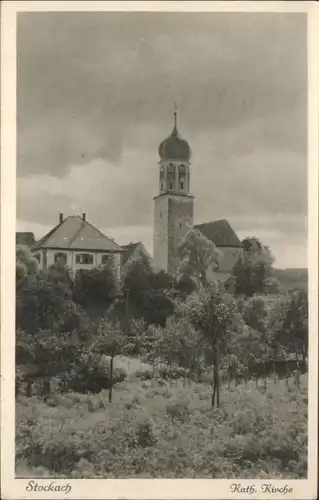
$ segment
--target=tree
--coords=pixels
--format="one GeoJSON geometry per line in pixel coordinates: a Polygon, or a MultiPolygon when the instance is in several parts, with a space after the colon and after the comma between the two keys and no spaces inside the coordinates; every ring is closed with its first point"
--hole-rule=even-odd
{"type": "Polygon", "coordinates": [[[20,288],[26,281],[29,277],[33,277],[37,275],[38,269],[38,262],[33,256],[29,248],[21,245],[16,245],[16,285],[17,293],[20,288]]]}
{"type": "Polygon", "coordinates": [[[182,308],[179,303],[174,313],[168,320],[165,329],[162,330],[162,334],[158,338],[156,345],[156,351],[168,364],[175,363],[180,366],[193,372],[199,366],[200,352],[200,348],[199,335],[190,322],[187,314],[185,314],[185,308],[182,308]]]}
{"type": "Polygon", "coordinates": [[[62,283],[55,283],[47,280],[45,274],[39,273],[31,279],[24,280],[24,282],[19,288],[16,299],[16,323],[17,327],[32,334],[40,330],[45,330],[49,329],[58,322],[63,320],[65,311],[69,308],[70,302],[72,299],[72,293],[70,289],[62,283]]]}
{"type": "Polygon", "coordinates": [[[30,328],[30,324],[26,322],[28,329],[24,330],[18,327],[16,333],[16,365],[22,368],[24,375],[24,380],[28,382],[28,392],[30,395],[31,385],[34,377],[40,377],[46,379],[44,391],[44,396],[50,393],[50,379],[54,377],[60,380],[65,384],[70,378],[71,374],[76,372],[81,363],[80,358],[82,350],[88,349],[88,344],[91,339],[88,333],[91,329],[91,325],[87,317],[79,307],[71,301],[67,300],[64,305],[61,315],[49,315],[53,322],[49,321],[45,318],[37,317],[35,324],[35,328],[30,328]],[[46,329],[38,326],[42,326],[46,325],[46,329]]]}
{"type": "Polygon", "coordinates": [[[16,365],[25,365],[24,371],[30,390],[33,376],[46,377],[47,393],[50,389],[50,378],[57,375],[61,376],[71,368],[76,345],[79,345],[79,340],[83,339],[88,326],[88,320],[81,308],[72,301],[72,289],[67,269],[60,266],[54,266],[42,271],[37,271],[37,262],[32,256],[28,248],[17,251],[17,270],[18,278],[16,298],[16,365]]]}
{"type": "Polygon", "coordinates": [[[123,331],[127,339],[126,352],[130,355],[138,356],[145,353],[146,348],[148,347],[147,342],[148,325],[143,318],[135,318],[131,317],[127,319],[122,327],[122,331],[123,331]]]}
{"type": "Polygon", "coordinates": [[[265,354],[269,346],[269,333],[268,326],[269,306],[266,297],[262,296],[255,295],[249,298],[245,301],[245,305],[243,311],[243,318],[246,324],[253,330],[259,341],[260,349],[260,354],[265,354]]]}
{"type": "Polygon", "coordinates": [[[175,283],[175,280],[172,275],[163,270],[156,271],[152,269],[151,270],[149,274],[149,287],[155,290],[170,290],[175,283]]]}
{"type": "Polygon", "coordinates": [[[122,282],[122,289],[127,289],[139,295],[140,292],[146,290],[150,287],[150,277],[152,273],[152,268],[149,259],[143,254],[138,258],[131,261],[127,266],[123,275],[122,282]]]}
{"type": "Polygon", "coordinates": [[[114,266],[110,263],[100,268],[95,268],[88,270],[78,270],[75,277],[74,288],[73,287],[74,300],[88,311],[93,310],[93,312],[101,313],[102,310],[105,314],[105,310],[109,307],[118,291],[118,284],[114,266]]]}
{"type": "Polygon", "coordinates": [[[242,242],[243,248],[243,252],[241,256],[234,266],[231,273],[233,280],[234,291],[236,295],[244,295],[248,297],[252,296],[255,293],[265,293],[269,284],[269,279],[271,275],[271,267],[273,262],[273,258],[268,247],[263,245],[257,238],[245,238],[242,242]]]}
{"type": "Polygon", "coordinates": [[[199,230],[191,229],[180,242],[178,246],[178,251],[181,263],[178,273],[178,281],[191,278],[195,283],[197,287],[202,286],[206,287],[208,283],[208,272],[210,267],[213,270],[218,268],[220,261],[222,255],[214,243],[206,238],[199,230]]]}
{"type": "Polygon", "coordinates": [[[282,306],[279,317],[276,318],[277,321],[273,321],[273,342],[280,345],[287,353],[294,354],[297,358],[301,355],[304,362],[308,351],[308,295],[306,290],[299,290],[291,293],[286,301],[282,306]]]}
{"type": "Polygon", "coordinates": [[[207,289],[201,289],[198,293],[194,293],[188,298],[183,307],[187,310],[188,318],[195,329],[201,336],[202,342],[206,343],[213,353],[214,383],[212,398],[212,408],[215,404],[215,396],[218,407],[220,404],[220,383],[219,378],[221,357],[229,353],[235,334],[241,326],[241,319],[237,309],[235,300],[230,295],[226,294],[217,286],[212,286],[207,289]]]}
{"type": "Polygon", "coordinates": [[[73,286],[72,280],[70,274],[70,269],[65,265],[61,263],[56,263],[48,268],[42,271],[42,277],[43,275],[47,281],[58,284],[63,284],[71,290],[73,286]]]}
{"type": "Polygon", "coordinates": [[[139,259],[132,261],[127,268],[123,277],[122,289],[125,300],[126,315],[138,318],[144,318],[146,322],[155,324],[164,325],[167,317],[172,314],[174,306],[173,301],[174,298],[173,287],[174,280],[167,272],[152,270],[149,260],[146,256],[142,255],[139,259]]]}
{"type": "Polygon", "coordinates": [[[114,357],[124,353],[126,343],[126,339],[120,329],[119,323],[109,323],[103,319],[99,323],[97,335],[92,344],[91,348],[91,352],[100,355],[106,355],[110,356],[109,384],[109,402],[112,403],[113,376],[114,357]]]}
{"type": "Polygon", "coordinates": [[[183,275],[180,275],[176,281],[174,285],[174,289],[175,289],[179,297],[184,301],[187,297],[189,295],[197,289],[196,285],[194,281],[191,277],[183,275]]]}

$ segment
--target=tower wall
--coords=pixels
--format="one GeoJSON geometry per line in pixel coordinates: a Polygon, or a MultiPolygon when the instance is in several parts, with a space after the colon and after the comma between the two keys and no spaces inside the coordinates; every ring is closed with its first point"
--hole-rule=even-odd
{"type": "Polygon", "coordinates": [[[153,251],[153,259],[155,267],[167,271],[168,265],[168,213],[169,209],[168,202],[168,195],[162,195],[155,198],[154,222],[153,251]]]}
{"type": "Polygon", "coordinates": [[[154,263],[156,267],[163,269],[171,274],[175,274],[180,264],[177,248],[179,242],[193,226],[193,196],[188,196],[168,194],[164,194],[155,198],[155,212],[154,235],[154,263]]]}

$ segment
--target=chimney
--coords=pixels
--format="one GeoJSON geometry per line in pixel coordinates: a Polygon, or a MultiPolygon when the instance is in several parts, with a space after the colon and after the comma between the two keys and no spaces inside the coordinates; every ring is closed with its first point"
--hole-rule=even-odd
{"type": "Polygon", "coordinates": [[[86,213],[82,213],[82,220],[85,221],[86,221],[86,213]]]}
{"type": "Polygon", "coordinates": [[[61,224],[63,221],[63,213],[59,213],[59,223],[61,224]]]}

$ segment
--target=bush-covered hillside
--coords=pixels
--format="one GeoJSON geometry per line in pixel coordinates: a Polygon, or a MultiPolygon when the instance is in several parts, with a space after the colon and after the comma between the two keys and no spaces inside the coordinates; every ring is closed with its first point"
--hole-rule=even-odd
{"type": "Polygon", "coordinates": [[[209,403],[210,386],[195,383],[185,387],[181,382],[152,387],[151,382],[129,381],[121,383],[113,403],[109,404],[106,391],[96,395],[81,395],[73,393],[53,397],[46,403],[35,397],[19,399],[17,403],[17,475],[26,474],[77,477],[153,477],[252,478],[302,478],[307,474],[307,383],[306,378],[302,378],[300,390],[290,381],[290,388],[283,382],[268,381],[267,389],[257,389],[253,383],[222,391],[222,408],[212,410],[209,403]]]}
{"type": "Polygon", "coordinates": [[[232,288],[208,279],[206,264],[213,262],[209,252],[216,251],[195,233],[186,238],[181,247],[184,258],[179,275],[174,277],[153,268],[142,260],[135,262],[125,271],[120,284],[116,282],[114,269],[107,266],[82,273],[72,280],[67,269],[58,265],[41,271],[28,249],[17,247],[16,286],[16,472],[21,476],[123,477],[292,478],[307,477],[307,400],[308,298],[305,289],[281,294],[274,282],[270,283],[271,259],[269,253],[256,255],[248,248],[248,255],[234,268],[232,288]]]}

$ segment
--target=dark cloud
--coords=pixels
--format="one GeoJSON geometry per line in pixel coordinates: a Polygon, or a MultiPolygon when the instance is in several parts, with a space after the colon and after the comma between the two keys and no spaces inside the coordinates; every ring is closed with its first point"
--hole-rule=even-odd
{"type": "Polygon", "coordinates": [[[264,144],[306,150],[306,134],[302,129],[306,124],[306,23],[303,15],[290,14],[251,14],[103,13],[25,13],[19,15],[18,32],[18,88],[19,172],[56,170],[62,175],[69,164],[81,158],[81,143],[71,134],[77,122],[85,132],[88,153],[93,156],[102,150],[107,160],[115,157],[119,161],[126,130],[136,123],[157,123],[166,133],[173,100],[177,99],[182,112],[183,126],[192,134],[208,128],[213,131],[241,127],[255,118],[261,122],[254,135],[264,144]],[[40,140],[36,146],[37,154],[30,153],[30,129],[40,129],[47,140],[40,140]],[[55,160],[51,162],[47,144],[49,140],[53,142],[55,160]],[[295,114],[299,114],[299,120],[291,120],[295,114]]]}
{"type": "Polygon", "coordinates": [[[67,212],[74,204],[83,206],[101,226],[152,225],[152,198],[157,188],[157,146],[171,131],[173,101],[178,100],[180,133],[190,142],[193,153],[192,190],[196,196],[196,218],[200,221],[221,217],[237,217],[238,228],[245,227],[245,216],[255,228],[258,217],[271,216],[269,224],[280,229],[280,213],[298,219],[307,211],[307,55],[306,18],[304,14],[226,13],[20,13],[18,21],[18,152],[18,218],[47,225],[58,204],[67,212]],[[40,187],[32,189],[29,179],[40,187]]]}

